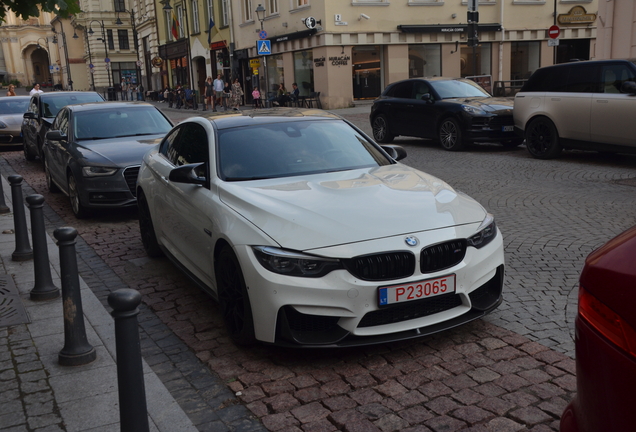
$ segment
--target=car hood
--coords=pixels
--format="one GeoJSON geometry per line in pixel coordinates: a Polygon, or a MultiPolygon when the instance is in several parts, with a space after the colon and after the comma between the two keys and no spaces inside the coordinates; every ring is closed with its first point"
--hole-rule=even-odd
{"type": "Polygon", "coordinates": [[[7,126],[12,127],[20,126],[22,124],[23,120],[23,113],[18,113],[20,114],[5,114],[0,116],[0,121],[4,122],[7,126]]]}
{"type": "Polygon", "coordinates": [[[271,180],[221,183],[219,192],[221,200],[234,210],[249,220],[274,240],[282,247],[301,251],[449,227],[459,225],[481,222],[487,214],[482,206],[472,199],[455,191],[444,182],[434,177],[401,164],[375,168],[271,180]]]}
{"type": "Polygon", "coordinates": [[[79,159],[84,159],[84,164],[94,164],[124,167],[134,165],[140,165],[143,157],[145,153],[160,142],[165,134],[157,134],[138,137],[128,137],[98,140],[89,141],[80,140],[77,144],[76,150],[79,154],[79,159]]]}
{"type": "Polygon", "coordinates": [[[445,99],[446,102],[451,101],[481,109],[487,112],[499,112],[509,110],[511,115],[514,101],[512,98],[456,98],[454,99],[445,99]]]}

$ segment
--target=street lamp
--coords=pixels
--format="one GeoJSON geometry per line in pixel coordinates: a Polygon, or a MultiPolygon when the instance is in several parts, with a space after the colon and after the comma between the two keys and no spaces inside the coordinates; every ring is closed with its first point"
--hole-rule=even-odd
{"type": "MultiPolygon", "coordinates": [[[[68,85],[71,91],[73,90],[73,82],[71,76],[71,70],[69,62],[68,52],[66,40],[65,33],[63,29],[63,22],[59,20],[61,29],[59,33],[55,31],[55,27],[52,27],[52,30],[55,35],[61,35],[64,48],[64,54],[66,63],[66,67],[68,80],[68,85]]],[[[57,43],[57,39],[54,35],[53,43],[57,43]]]]}
{"type": "Polygon", "coordinates": [[[134,48],[136,52],[137,58],[136,68],[137,72],[138,85],[140,85],[142,77],[141,76],[141,71],[140,67],[141,63],[139,46],[138,39],[138,35],[136,27],[134,10],[129,11],[124,9],[117,12],[117,19],[115,23],[117,25],[122,25],[123,23],[119,17],[119,12],[125,12],[130,14],[131,23],[133,35],[134,44],[134,48]]]}
{"type": "Polygon", "coordinates": [[[89,39],[88,38],[88,33],[84,27],[84,34],[87,48],[89,57],[89,70],[91,78],[92,87],[91,88],[92,91],[95,91],[94,74],[94,66],[92,62],[92,58],[89,39]]]}
{"type": "MultiPolygon", "coordinates": [[[[262,6],[263,5],[259,3],[255,11],[261,27],[261,35],[263,31],[264,33],[264,28],[263,24],[265,19],[265,15],[266,9],[262,6]]],[[[266,57],[267,56],[263,55],[264,78],[265,80],[265,97],[267,100],[269,91],[268,72],[266,57]]]]}
{"type": "Polygon", "coordinates": [[[102,38],[97,38],[98,42],[100,40],[103,42],[105,51],[105,59],[107,73],[108,77],[109,87],[113,87],[112,86],[111,74],[109,66],[110,59],[108,58],[108,54],[106,36],[105,28],[103,20],[101,22],[96,20],[89,21],[89,27],[88,34],[93,36],[94,32],[92,29],[92,23],[96,22],[101,28],[102,38]]]}

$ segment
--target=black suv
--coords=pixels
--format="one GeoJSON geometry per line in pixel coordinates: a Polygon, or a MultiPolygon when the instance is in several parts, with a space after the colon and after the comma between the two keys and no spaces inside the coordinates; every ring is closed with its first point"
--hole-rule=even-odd
{"type": "Polygon", "coordinates": [[[23,148],[25,157],[29,161],[34,160],[37,155],[41,159],[42,151],[42,146],[46,132],[48,131],[56,115],[64,106],[92,102],[103,102],[104,98],[99,94],[95,92],[47,92],[32,95],[29,103],[28,110],[23,116],[23,120],[21,128],[21,132],[24,144],[23,148]]]}

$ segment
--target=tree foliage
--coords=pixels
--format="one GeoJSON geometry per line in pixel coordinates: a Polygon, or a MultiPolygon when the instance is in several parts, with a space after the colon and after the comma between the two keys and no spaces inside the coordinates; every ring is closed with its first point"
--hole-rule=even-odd
{"type": "Polygon", "coordinates": [[[51,12],[65,18],[71,15],[76,14],[81,12],[79,0],[0,0],[0,21],[4,21],[6,16],[7,9],[13,11],[17,17],[26,20],[30,17],[39,17],[40,11],[51,12]]]}

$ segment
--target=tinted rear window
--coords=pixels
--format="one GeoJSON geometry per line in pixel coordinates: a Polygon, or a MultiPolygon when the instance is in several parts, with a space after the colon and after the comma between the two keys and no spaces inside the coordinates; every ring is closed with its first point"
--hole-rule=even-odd
{"type": "Polygon", "coordinates": [[[530,78],[521,89],[522,92],[565,92],[588,93],[596,92],[600,91],[600,64],[581,63],[565,66],[549,67],[538,69],[530,78]]]}
{"type": "Polygon", "coordinates": [[[84,103],[97,102],[103,102],[104,100],[99,94],[90,92],[85,93],[65,94],[49,94],[45,96],[41,96],[41,98],[43,109],[43,117],[55,117],[57,114],[64,106],[84,103]]]}

